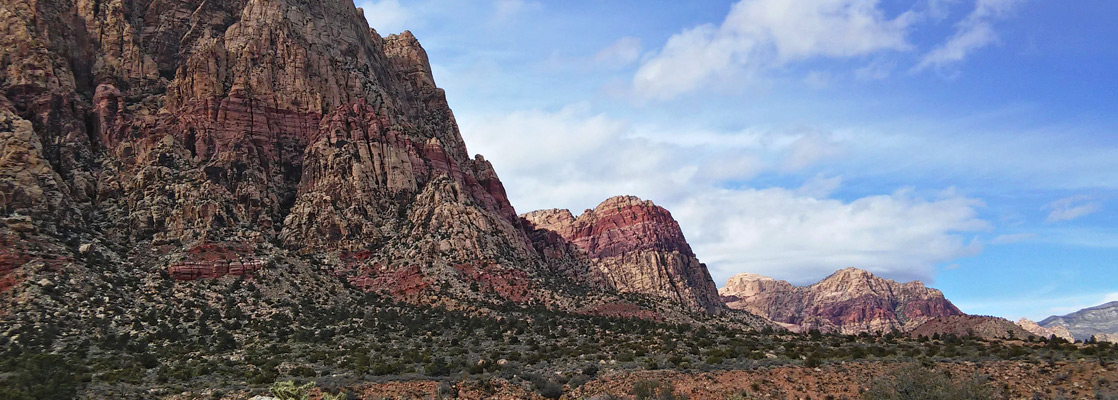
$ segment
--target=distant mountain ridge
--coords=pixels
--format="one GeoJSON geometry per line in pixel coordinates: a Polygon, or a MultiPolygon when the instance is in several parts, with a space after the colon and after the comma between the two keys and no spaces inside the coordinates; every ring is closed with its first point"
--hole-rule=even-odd
{"type": "Polygon", "coordinates": [[[1048,328],[1065,327],[1076,340],[1086,340],[1093,336],[1097,339],[1114,342],[1118,341],[1118,301],[1113,301],[1096,306],[1090,307],[1061,316],[1053,315],[1037,323],[1043,327],[1048,328]]]}
{"type": "Polygon", "coordinates": [[[855,268],[847,268],[835,272],[820,282],[807,286],[794,286],[788,282],[753,274],[739,274],[730,278],[719,293],[728,307],[754,313],[797,332],[815,329],[851,334],[865,332],[885,332],[895,329],[908,331],[935,317],[963,315],[939,290],[925,287],[920,281],[900,283],[878,277],[867,271],[855,268]]]}

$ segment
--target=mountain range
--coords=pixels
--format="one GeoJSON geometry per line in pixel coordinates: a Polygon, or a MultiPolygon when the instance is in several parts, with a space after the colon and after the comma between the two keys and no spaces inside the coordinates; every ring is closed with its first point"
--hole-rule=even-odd
{"type": "Polygon", "coordinates": [[[1040,321],[1038,325],[1046,329],[1067,331],[1075,340],[1088,340],[1093,337],[1097,340],[1101,341],[1118,342],[1118,301],[1112,301],[1100,305],[1086,308],[1061,316],[1054,315],[1040,321]]]}
{"type": "Polygon", "coordinates": [[[855,268],[847,268],[836,272],[823,280],[809,286],[794,286],[788,282],[753,274],[744,273],[733,276],[719,292],[723,300],[730,308],[744,310],[767,318],[791,330],[805,332],[812,329],[849,334],[868,332],[908,331],[935,317],[963,315],[961,311],[945,298],[940,291],[926,287],[919,281],[900,283],[878,277],[867,271],[855,268]]]}
{"type": "MultiPolygon", "coordinates": [[[[311,298],[319,304],[345,303],[358,293],[373,292],[412,304],[483,310],[510,303],[588,314],[686,321],[718,315],[757,329],[775,323],[798,332],[813,329],[849,333],[911,330],[930,318],[963,314],[940,293],[917,282],[899,284],[850,267],[806,288],[748,273],[735,276],[719,291],[668,210],[633,196],[616,196],[577,216],[565,209],[540,210],[517,215],[493,166],[480,155],[470,156],[444,94],[436,85],[425,50],[410,32],[381,37],[349,1],[156,2],[140,11],[126,2],[17,2],[4,4],[6,23],[0,42],[10,55],[0,60],[0,283],[1,315],[45,319],[56,312],[83,314],[84,299],[106,295],[124,309],[150,307],[138,291],[156,298],[184,290],[203,297],[210,291],[189,282],[285,276],[278,298],[311,298]],[[309,294],[321,290],[343,293],[328,299],[309,294]]],[[[1106,331],[1107,308],[1040,322],[1042,328],[1065,326],[1077,337],[1106,331]]],[[[274,312],[271,306],[249,311],[274,312]]]]}

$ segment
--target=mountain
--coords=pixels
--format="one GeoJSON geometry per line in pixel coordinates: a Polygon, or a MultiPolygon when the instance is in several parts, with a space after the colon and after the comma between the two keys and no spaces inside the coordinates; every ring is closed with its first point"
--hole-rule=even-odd
{"type": "Polygon", "coordinates": [[[1087,308],[1061,316],[1051,316],[1039,322],[1040,327],[1052,329],[1063,327],[1070,331],[1075,340],[1086,340],[1093,336],[1100,340],[1118,342],[1118,301],[1113,301],[1100,305],[1087,308]]]}
{"type": "Polygon", "coordinates": [[[569,210],[554,209],[533,211],[522,216],[533,228],[553,232],[560,238],[577,248],[577,255],[587,258],[592,268],[590,275],[623,293],[636,293],[649,295],[688,305],[693,308],[714,312],[723,308],[718,296],[717,289],[705,265],[699,262],[686,241],[678,224],[667,210],[652,203],[632,196],[618,196],[607,199],[594,208],[575,218],[569,210]]]}
{"type": "Polygon", "coordinates": [[[1074,341],[1076,339],[1066,327],[1059,325],[1053,325],[1052,327],[1048,328],[1040,326],[1037,322],[1025,318],[1021,318],[1015,323],[1023,329],[1037,336],[1047,338],[1054,336],[1070,341],[1074,341]]]}
{"type": "MultiPolygon", "coordinates": [[[[589,234],[571,243],[535,229],[516,213],[494,168],[481,155],[470,156],[442,90],[436,86],[426,52],[410,32],[381,37],[350,0],[114,1],[20,0],[0,4],[0,49],[0,254],[0,314],[35,321],[59,321],[71,332],[84,332],[93,319],[58,315],[120,314],[180,312],[169,298],[245,303],[240,311],[252,315],[292,314],[289,301],[322,308],[349,306],[370,292],[411,304],[487,312],[513,304],[584,314],[688,320],[688,313],[721,311],[706,269],[697,262],[666,210],[623,199],[584,220],[589,234]],[[241,280],[251,280],[267,301],[215,295],[241,280]],[[649,222],[618,226],[622,219],[643,216],[649,222]],[[599,243],[580,253],[586,236],[599,243]]],[[[104,335],[128,330],[118,322],[105,322],[104,335]]]]}
{"type": "Polygon", "coordinates": [[[836,272],[820,282],[804,287],[794,286],[790,283],[754,274],[739,274],[730,278],[719,294],[728,307],[753,313],[769,319],[793,330],[804,331],[811,329],[840,332],[847,334],[865,332],[885,332],[893,329],[910,330],[933,317],[962,315],[961,311],[947,300],[940,291],[926,287],[920,282],[899,283],[877,277],[866,271],[855,268],[847,268],[836,272]]]}
{"type": "Polygon", "coordinates": [[[935,317],[921,324],[910,331],[908,335],[916,337],[920,336],[931,337],[935,335],[953,335],[961,337],[975,337],[988,340],[999,339],[1024,339],[1035,335],[1010,321],[1003,318],[988,316],[964,315],[951,315],[935,317]]]}

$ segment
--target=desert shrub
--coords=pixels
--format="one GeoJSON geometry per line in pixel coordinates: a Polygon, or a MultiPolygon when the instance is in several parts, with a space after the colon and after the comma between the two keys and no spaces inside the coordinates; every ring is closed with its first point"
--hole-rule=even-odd
{"type": "Polygon", "coordinates": [[[71,364],[62,356],[50,354],[36,354],[26,353],[2,363],[3,371],[8,374],[0,373],[0,399],[67,399],[74,398],[77,393],[77,380],[71,364]]]}
{"type": "Polygon", "coordinates": [[[685,399],[685,396],[678,396],[674,394],[674,385],[670,382],[655,380],[642,380],[634,383],[633,388],[633,393],[636,400],[666,400],[685,399]]]}
{"type": "Polygon", "coordinates": [[[313,381],[300,386],[289,380],[277,382],[269,389],[270,393],[278,400],[309,400],[309,392],[316,385],[313,381]]]}
{"type": "Polygon", "coordinates": [[[894,370],[885,376],[875,379],[869,390],[863,394],[863,399],[870,400],[977,400],[991,399],[994,397],[991,389],[983,384],[978,377],[963,381],[955,382],[945,373],[928,369],[916,364],[908,364],[894,370]]]}

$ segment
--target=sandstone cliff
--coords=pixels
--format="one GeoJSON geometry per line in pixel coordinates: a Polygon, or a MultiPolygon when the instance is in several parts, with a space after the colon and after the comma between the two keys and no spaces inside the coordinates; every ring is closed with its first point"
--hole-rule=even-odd
{"type": "Polygon", "coordinates": [[[796,287],[787,282],[753,274],[741,274],[731,277],[719,293],[728,307],[754,313],[793,330],[804,331],[811,329],[849,334],[864,332],[885,332],[893,329],[910,330],[930,319],[939,316],[962,315],[938,290],[928,288],[919,282],[899,283],[877,277],[866,271],[854,268],[847,268],[836,272],[822,281],[806,287],[796,287]]]}
{"type": "MultiPolygon", "coordinates": [[[[444,94],[435,84],[427,54],[411,32],[381,37],[350,0],[133,1],[129,0],[12,0],[0,5],[0,218],[0,314],[44,300],[33,282],[89,282],[88,292],[72,293],[75,298],[100,294],[128,299],[138,287],[194,288],[186,282],[219,280],[226,276],[284,280],[286,297],[315,296],[320,290],[382,293],[407,302],[470,308],[519,303],[583,313],[664,318],[681,303],[693,311],[719,308],[713,285],[666,211],[637,201],[627,215],[620,203],[602,212],[593,229],[576,242],[528,225],[515,211],[493,166],[479,155],[470,156],[444,94]],[[647,222],[621,222],[643,212],[647,222]]],[[[40,308],[52,312],[71,306],[61,303],[40,308]]]]}
{"type": "Polygon", "coordinates": [[[577,250],[578,255],[587,259],[592,268],[589,272],[591,279],[599,281],[623,293],[646,294],[685,304],[696,309],[716,311],[722,308],[715,286],[704,264],[700,263],[686,241],[678,224],[667,210],[652,203],[632,196],[618,196],[606,200],[576,218],[570,211],[557,209],[533,211],[522,216],[534,228],[553,233],[577,250]]]}

